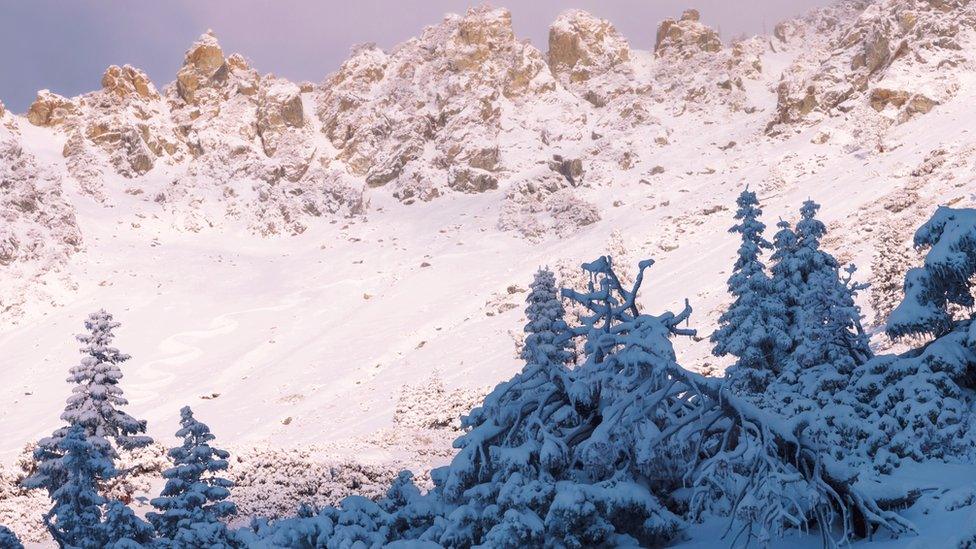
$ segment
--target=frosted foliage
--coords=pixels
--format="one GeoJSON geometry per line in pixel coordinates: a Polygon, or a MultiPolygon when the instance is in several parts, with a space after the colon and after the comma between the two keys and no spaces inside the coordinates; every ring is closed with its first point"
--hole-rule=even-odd
{"type": "Polygon", "coordinates": [[[6,526],[0,525],[0,547],[7,549],[23,549],[23,546],[15,534],[9,529],[6,526]]]}
{"type": "Polygon", "coordinates": [[[60,467],[60,442],[74,426],[82,427],[91,444],[111,460],[117,457],[116,448],[132,449],[149,445],[153,441],[150,437],[138,434],[146,431],[146,422],[134,418],[118,408],[128,404],[119,385],[122,375],[119,365],[130,358],[111,345],[114,338],[113,332],[120,324],[114,321],[112,315],[103,310],[90,315],[84,323],[88,333],[76,337],[83,344],[81,351],[83,357],[80,364],[71,368],[67,382],[75,384],[61,417],[68,425],[55,431],[52,436],[39,441],[34,453],[38,463],[36,472],[23,481],[26,487],[33,488],[44,488],[51,492],[57,488],[63,480],[64,473],[60,467]]]}
{"type": "Polygon", "coordinates": [[[889,228],[882,230],[875,244],[875,252],[872,264],[872,272],[870,290],[871,305],[875,316],[874,324],[881,326],[887,322],[889,315],[895,307],[903,298],[903,282],[906,272],[913,263],[913,259],[897,232],[889,228]]]}
{"type": "Polygon", "coordinates": [[[971,279],[976,273],[976,210],[939,207],[930,220],[920,227],[915,234],[914,242],[917,249],[927,249],[923,267],[910,269],[905,277],[904,289],[905,299],[891,312],[887,329],[888,334],[893,337],[917,334],[929,334],[940,336],[948,332],[953,326],[950,304],[972,309],[974,302],[971,279]]]}
{"type": "Polygon", "coordinates": [[[220,520],[233,515],[237,512],[235,504],[228,499],[233,482],[218,475],[227,470],[229,453],[209,445],[215,438],[206,425],[196,420],[188,406],[181,410],[181,429],[175,434],[184,441],[182,445],[171,449],[169,455],[175,465],[162,473],[166,483],[159,497],[151,500],[151,504],[158,512],[147,513],[147,518],[152,522],[160,536],[180,546],[198,546],[227,545],[227,532],[220,520]]]}
{"type": "Polygon", "coordinates": [[[439,371],[435,369],[424,383],[404,386],[397,398],[393,420],[398,426],[425,429],[459,429],[461,416],[467,413],[483,399],[485,392],[481,390],[461,389],[450,390],[445,387],[439,371]]]}

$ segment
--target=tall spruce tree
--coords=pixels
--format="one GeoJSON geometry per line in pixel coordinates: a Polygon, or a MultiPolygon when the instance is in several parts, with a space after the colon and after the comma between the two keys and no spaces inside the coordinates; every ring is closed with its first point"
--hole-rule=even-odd
{"type": "Polygon", "coordinates": [[[855,303],[856,294],[867,286],[853,282],[854,267],[850,266],[842,272],[836,259],[819,246],[827,228],[816,216],[820,206],[809,199],[802,206],[795,233],[782,221],[775,240],[773,284],[786,306],[791,346],[783,362],[782,371],[766,396],[767,405],[788,414],[824,407],[829,403],[836,404],[835,409],[849,410],[849,403],[837,403],[834,396],[847,386],[853,370],[873,356],[867,336],[862,327],[860,309],[855,303]]]}
{"type": "Polygon", "coordinates": [[[58,429],[49,437],[40,440],[33,454],[37,464],[37,471],[23,481],[26,488],[45,488],[51,495],[62,485],[66,477],[62,458],[61,442],[75,426],[80,426],[89,443],[110,461],[118,457],[113,443],[124,450],[146,446],[152,442],[152,438],[140,434],[146,432],[146,422],[134,418],[118,408],[128,403],[119,384],[122,374],[119,364],[131,358],[110,345],[114,338],[113,331],[119,325],[107,311],[101,310],[86,318],[85,326],[89,333],[76,336],[83,345],[81,349],[83,357],[79,365],[71,368],[67,382],[75,384],[61,417],[68,425],[58,429]]]}
{"type": "Polygon", "coordinates": [[[790,347],[785,305],[774,291],[773,285],[760,258],[763,250],[772,248],[771,244],[762,237],[765,226],[759,219],[762,211],[755,193],[745,189],[737,199],[738,209],[734,217],[740,222],[730,228],[730,232],[739,234],[741,238],[737,259],[728,282],[728,289],[734,300],[730,307],[720,316],[718,329],[710,337],[715,346],[712,352],[718,356],[733,355],[738,360],[728,371],[729,380],[737,389],[760,393],[772,380],[780,368],[780,359],[790,347]]]}
{"type": "Polygon", "coordinates": [[[229,453],[209,445],[215,438],[208,426],[196,420],[189,406],[181,408],[181,427],[175,435],[184,439],[182,445],[171,449],[168,454],[174,460],[174,467],[164,470],[163,475],[167,480],[160,497],[151,500],[152,506],[161,512],[147,512],[147,517],[163,540],[163,544],[169,543],[175,547],[203,547],[218,548],[236,546],[233,537],[221,520],[237,513],[236,505],[228,499],[233,482],[218,476],[219,472],[227,470],[229,453]]]}

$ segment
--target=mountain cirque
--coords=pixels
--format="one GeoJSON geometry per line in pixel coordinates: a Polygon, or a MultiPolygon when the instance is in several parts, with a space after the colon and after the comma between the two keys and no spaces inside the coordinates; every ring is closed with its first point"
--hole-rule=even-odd
{"type": "MultiPolygon", "coordinates": [[[[693,8],[658,25],[653,52],[634,50],[609,22],[577,9],[565,12],[550,26],[548,54],[515,36],[508,10],[482,7],[446,19],[386,52],[372,45],[357,46],[340,68],[317,86],[259,74],[241,54],[226,54],[210,31],[189,48],[175,81],[160,90],[138,68],[113,66],[105,70],[100,90],[69,99],[43,89],[24,117],[3,113],[4,187],[14,192],[4,200],[4,267],[31,261],[34,275],[52,270],[83,242],[61,187],[109,207],[119,190],[153,204],[180,230],[197,231],[235,221],[263,235],[302,233],[317,218],[361,218],[370,212],[371,197],[389,197],[407,206],[452,194],[498,193],[497,228],[537,241],[571,234],[602,219],[598,196],[622,181],[666,181],[666,159],[680,149],[687,130],[739,120],[748,130],[709,155],[728,160],[747,141],[777,140],[815,124],[827,126],[819,140],[833,139],[852,150],[866,144],[883,151],[886,128],[924,114],[955,96],[960,68],[973,68],[966,49],[973,41],[974,9],[970,2],[938,0],[850,0],[777,25],[772,35],[723,42],[693,8]],[[27,123],[44,129],[43,138],[58,143],[63,156],[44,165],[17,147],[27,123]],[[42,262],[28,242],[52,230],[59,245],[42,262]],[[37,205],[26,208],[16,196],[30,196],[37,205]],[[39,228],[50,219],[61,219],[58,227],[39,228]]],[[[708,157],[701,158],[701,170],[712,169],[708,157]]],[[[8,295],[1,308],[15,307],[8,295]]],[[[748,157],[728,162],[741,167],[748,157]]],[[[722,180],[734,180],[734,168],[722,180]]]]}

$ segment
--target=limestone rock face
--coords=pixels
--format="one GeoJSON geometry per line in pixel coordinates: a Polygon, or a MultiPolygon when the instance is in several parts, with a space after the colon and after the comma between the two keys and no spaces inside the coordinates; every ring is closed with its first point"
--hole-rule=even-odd
{"type": "Polygon", "coordinates": [[[199,102],[198,91],[210,86],[214,83],[226,79],[228,68],[225,64],[223,52],[215,36],[212,31],[208,31],[198,39],[185,54],[184,63],[177,75],[177,89],[180,96],[186,103],[193,104],[199,102]]]}
{"type": "Polygon", "coordinates": [[[47,127],[56,126],[64,123],[73,115],[77,113],[77,105],[70,100],[64,97],[46,90],[40,90],[37,95],[35,101],[31,104],[27,113],[27,118],[29,122],[36,126],[47,127]]]}
{"type": "Polygon", "coordinates": [[[299,86],[285,80],[269,78],[262,81],[258,99],[257,124],[257,130],[262,142],[265,153],[269,156],[274,156],[280,138],[287,128],[300,128],[304,126],[304,114],[300,90],[299,86]]]}
{"type": "Polygon", "coordinates": [[[121,67],[113,65],[106,69],[101,81],[103,89],[120,97],[133,95],[145,100],[156,100],[160,98],[158,91],[145,73],[129,65],[121,67]]]}
{"type": "Polygon", "coordinates": [[[548,59],[551,71],[565,84],[587,81],[595,75],[603,74],[630,60],[630,48],[626,40],[621,36],[610,22],[597,18],[582,10],[571,10],[560,15],[550,27],[548,59]]]}
{"type": "Polygon", "coordinates": [[[774,132],[779,125],[805,120],[813,112],[829,114],[836,110],[847,112],[859,106],[869,107],[895,123],[923,114],[952,97],[958,88],[957,71],[945,70],[966,61],[959,42],[967,31],[976,25],[976,7],[970,2],[932,2],[925,0],[884,0],[877,2],[849,1],[813,12],[804,21],[787,22],[777,26],[776,37],[788,47],[806,48],[785,72],[779,89],[777,113],[767,128],[774,132]],[[825,43],[818,48],[818,34],[825,43]]]}
{"type": "Polygon", "coordinates": [[[659,55],[674,53],[687,57],[703,52],[713,53],[721,51],[723,46],[717,32],[700,22],[700,13],[694,9],[689,9],[684,12],[679,20],[666,19],[659,26],[657,32],[654,51],[659,55]]]}
{"type": "Polygon", "coordinates": [[[427,28],[421,37],[408,41],[389,54],[372,45],[358,47],[340,69],[326,80],[316,106],[324,134],[339,152],[337,156],[354,176],[361,176],[371,188],[395,183],[398,196],[407,201],[419,196],[432,197],[442,193],[416,186],[421,179],[447,181],[449,186],[469,193],[496,187],[496,176],[486,177],[476,169],[491,175],[503,168],[503,156],[496,143],[502,119],[502,103],[528,101],[555,90],[557,85],[540,51],[516,39],[508,10],[475,7],[462,16],[448,15],[441,24],[427,28]],[[422,176],[417,170],[434,172],[422,176]]]}

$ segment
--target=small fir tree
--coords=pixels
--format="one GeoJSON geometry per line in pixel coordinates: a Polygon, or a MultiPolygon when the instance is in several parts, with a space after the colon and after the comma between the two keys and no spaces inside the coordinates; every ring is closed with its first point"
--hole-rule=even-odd
{"type": "Polygon", "coordinates": [[[233,482],[216,475],[228,468],[229,452],[210,446],[215,437],[206,425],[196,420],[190,408],[185,406],[181,411],[181,428],[175,434],[183,439],[183,444],[170,450],[169,454],[175,466],[164,471],[163,475],[167,480],[160,497],[154,499],[149,503],[160,512],[147,512],[147,517],[161,537],[181,547],[233,547],[232,537],[220,520],[237,513],[235,504],[228,499],[233,482]]]}

